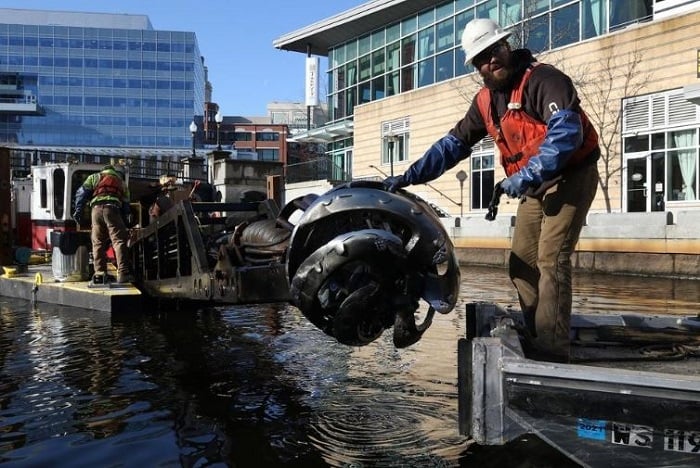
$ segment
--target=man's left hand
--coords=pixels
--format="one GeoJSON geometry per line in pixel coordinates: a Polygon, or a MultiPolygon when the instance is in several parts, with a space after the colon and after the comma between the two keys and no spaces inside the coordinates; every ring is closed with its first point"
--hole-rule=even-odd
{"type": "Polygon", "coordinates": [[[519,198],[525,191],[526,187],[524,187],[523,180],[519,173],[515,173],[501,182],[501,188],[505,194],[506,194],[511,198],[519,198]]]}

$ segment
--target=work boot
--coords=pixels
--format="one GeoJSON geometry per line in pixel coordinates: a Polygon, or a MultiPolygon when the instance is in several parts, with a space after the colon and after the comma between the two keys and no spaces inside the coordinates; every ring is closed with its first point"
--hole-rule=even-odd
{"type": "Polygon", "coordinates": [[[132,283],[136,280],[135,279],[133,275],[129,273],[119,273],[117,279],[117,283],[121,284],[128,283],[132,283]]]}
{"type": "Polygon", "coordinates": [[[92,283],[97,285],[98,284],[104,284],[105,282],[105,273],[103,272],[97,272],[93,275],[92,279],[92,283]]]}

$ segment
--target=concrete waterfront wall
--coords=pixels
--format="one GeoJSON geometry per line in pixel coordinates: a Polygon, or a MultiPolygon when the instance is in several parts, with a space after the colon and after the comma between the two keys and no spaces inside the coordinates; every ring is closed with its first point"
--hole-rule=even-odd
{"type": "MultiPolygon", "coordinates": [[[[673,212],[634,213],[590,213],[583,229],[572,260],[575,269],[607,273],[694,278],[700,278],[700,211],[677,211],[673,212]]],[[[514,215],[502,215],[492,222],[486,221],[481,215],[458,218],[444,218],[443,222],[455,245],[460,263],[465,265],[474,264],[507,267],[514,215]]]]}
{"type": "MultiPolygon", "coordinates": [[[[692,278],[700,278],[700,210],[691,209],[644,213],[589,213],[572,260],[574,268],[585,271],[622,274],[692,278]]],[[[500,213],[494,221],[486,221],[483,213],[459,217],[449,217],[441,219],[456,248],[458,259],[462,265],[484,265],[502,267],[507,267],[515,216],[511,213],[500,213]]],[[[287,202],[297,197],[311,193],[322,194],[331,187],[326,181],[315,181],[307,183],[287,184],[285,197],[287,202]]],[[[291,222],[296,222],[297,216],[291,222]]]]}

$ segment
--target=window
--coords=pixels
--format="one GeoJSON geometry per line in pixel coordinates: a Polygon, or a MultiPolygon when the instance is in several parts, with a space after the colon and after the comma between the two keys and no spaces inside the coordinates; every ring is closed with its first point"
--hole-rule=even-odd
{"type": "Polygon", "coordinates": [[[368,35],[359,39],[358,44],[358,54],[363,55],[368,53],[371,49],[371,37],[368,35]]]}
{"type": "Polygon", "coordinates": [[[537,54],[548,49],[549,47],[549,30],[548,15],[543,15],[529,20],[524,24],[524,35],[525,47],[529,49],[534,53],[537,54]]]}
{"type": "Polygon", "coordinates": [[[389,165],[389,172],[393,174],[394,163],[407,161],[409,152],[409,132],[410,128],[408,118],[382,123],[381,133],[382,139],[381,166],[389,165]]]}
{"type": "Polygon", "coordinates": [[[372,53],[372,75],[377,76],[385,72],[385,62],[384,47],[372,53]]]}
{"type": "Polygon", "coordinates": [[[357,83],[357,65],[355,59],[354,61],[347,63],[345,71],[345,75],[347,82],[346,81],[347,86],[351,86],[357,83]]]}
{"type": "Polygon", "coordinates": [[[277,132],[258,132],[256,135],[256,140],[259,141],[279,141],[279,133],[277,132]]]}
{"type": "Polygon", "coordinates": [[[496,21],[503,27],[514,24],[518,22],[522,19],[521,8],[521,0],[501,0],[501,8],[500,21],[496,21]]]}
{"type": "Polygon", "coordinates": [[[256,149],[259,157],[258,159],[264,161],[279,161],[279,149],[256,149]]]}
{"type": "Polygon", "coordinates": [[[552,29],[551,46],[554,48],[561,47],[578,41],[580,24],[579,21],[579,13],[578,4],[573,4],[552,12],[552,29]]]}
{"type": "Polygon", "coordinates": [[[418,87],[426,86],[434,83],[434,74],[435,70],[433,58],[429,58],[418,63],[418,87]]]}
{"type": "MultiPolygon", "coordinates": [[[[497,4],[496,0],[488,0],[488,1],[476,6],[476,18],[487,18],[499,22],[497,4]]],[[[506,27],[502,23],[501,26],[506,27]]]]}
{"type": "Polygon", "coordinates": [[[639,211],[663,211],[667,204],[671,205],[700,200],[698,192],[700,185],[700,113],[696,105],[684,99],[682,90],[673,90],[667,92],[639,97],[630,98],[623,100],[623,160],[625,207],[628,212],[639,211]]]}
{"type": "Polygon", "coordinates": [[[40,184],[40,191],[39,204],[40,208],[47,208],[48,206],[48,200],[47,202],[48,195],[47,184],[47,180],[43,178],[39,180],[40,184]]]}
{"type": "Polygon", "coordinates": [[[382,99],[385,95],[385,76],[381,76],[372,81],[372,100],[382,99]]]}
{"type": "Polygon", "coordinates": [[[389,96],[399,93],[399,84],[400,80],[398,71],[387,75],[386,90],[386,95],[389,96]]]}
{"type": "Polygon", "coordinates": [[[399,68],[400,64],[399,65],[400,51],[400,44],[398,41],[387,46],[386,52],[387,58],[386,66],[388,71],[395,70],[399,68]]]}
{"type": "Polygon", "coordinates": [[[418,37],[418,50],[417,59],[423,59],[429,57],[434,54],[435,50],[434,32],[434,28],[430,27],[419,32],[418,37]]]}
{"type": "Polygon", "coordinates": [[[400,36],[400,26],[398,23],[390,26],[386,29],[386,36],[385,40],[387,44],[388,43],[397,40],[400,36]]]}
{"type": "Polygon", "coordinates": [[[582,39],[586,39],[597,36],[602,34],[607,21],[605,2],[598,0],[582,0],[582,39]]]}
{"type": "Polygon", "coordinates": [[[454,52],[455,51],[451,50],[436,57],[436,64],[435,68],[436,74],[436,81],[443,81],[452,78],[454,75],[454,52]]]}
{"type": "Polygon", "coordinates": [[[469,159],[471,162],[471,210],[483,210],[487,209],[492,197],[495,183],[494,160],[494,144],[492,138],[488,137],[472,148],[472,154],[469,159]]]}
{"type": "Polygon", "coordinates": [[[402,162],[407,160],[408,150],[409,134],[407,133],[395,135],[390,134],[383,137],[382,158],[382,165],[389,165],[391,173],[393,173],[393,167],[395,163],[402,162]]]}
{"type": "Polygon", "coordinates": [[[669,147],[674,149],[669,149],[668,154],[668,170],[669,200],[673,201],[678,200],[698,200],[698,179],[697,175],[698,161],[698,128],[685,130],[670,132],[668,134],[669,147]]]}
{"type": "Polygon", "coordinates": [[[361,83],[358,87],[358,94],[359,104],[365,103],[371,101],[371,86],[369,81],[361,83]]]}
{"type": "Polygon", "coordinates": [[[64,214],[64,201],[65,183],[66,181],[64,169],[57,169],[53,171],[53,213],[55,219],[62,219],[64,214]]]}
{"type": "Polygon", "coordinates": [[[450,19],[442,22],[437,25],[437,51],[439,52],[448,49],[454,46],[454,21],[451,17],[450,19]]]}
{"type": "Polygon", "coordinates": [[[369,54],[362,56],[359,60],[359,81],[364,81],[370,78],[371,74],[371,70],[370,65],[371,62],[369,54]]]}
{"type": "Polygon", "coordinates": [[[416,51],[416,38],[415,33],[414,35],[407,37],[402,40],[401,53],[401,64],[404,65],[410,64],[415,61],[416,51]]]}
{"type": "Polygon", "coordinates": [[[652,2],[649,0],[610,0],[610,31],[614,30],[634,22],[651,18],[652,14],[652,2]]]}
{"type": "Polygon", "coordinates": [[[371,37],[371,47],[372,49],[376,49],[379,47],[383,46],[385,42],[384,34],[384,30],[380,30],[375,32],[374,32],[371,37]]]}
{"type": "Polygon", "coordinates": [[[354,115],[354,107],[357,102],[357,93],[356,88],[352,88],[348,88],[346,91],[345,106],[346,106],[345,111],[345,115],[354,115]]]}
{"type": "Polygon", "coordinates": [[[415,77],[415,65],[410,65],[401,69],[401,92],[405,92],[414,89],[415,77]]]}

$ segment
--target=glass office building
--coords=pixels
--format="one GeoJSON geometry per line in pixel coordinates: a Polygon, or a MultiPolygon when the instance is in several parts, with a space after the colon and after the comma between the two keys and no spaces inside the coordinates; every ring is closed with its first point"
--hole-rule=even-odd
{"type": "Polygon", "coordinates": [[[195,33],[154,30],[148,18],[142,15],[109,14],[0,9],[0,144],[9,143],[24,147],[109,147],[173,149],[190,147],[192,140],[188,127],[194,115],[199,122],[204,109],[205,91],[205,71],[195,33]]]}
{"type": "Polygon", "coordinates": [[[461,49],[461,33],[468,22],[475,18],[491,18],[514,34],[509,41],[517,47],[527,47],[536,54],[599,36],[639,21],[650,20],[652,16],[651,0],[553,0],[549,1],[529,0],[450,0],[393,21],[387,15],[388,25],[341,44],[334,44],[329,48],[328,97],[331,122],[352,117],[356,105],[365,103],[430,85],[475,71],[470,65],[464,66],[464,55],[461,49]]]}

